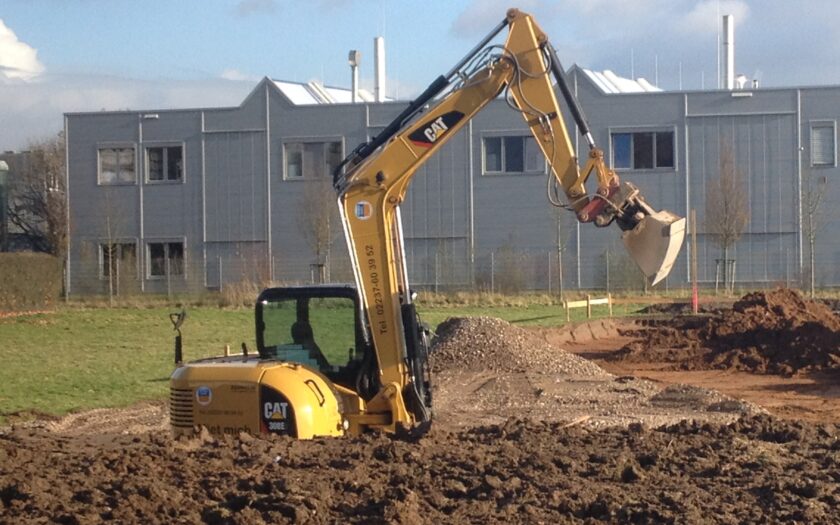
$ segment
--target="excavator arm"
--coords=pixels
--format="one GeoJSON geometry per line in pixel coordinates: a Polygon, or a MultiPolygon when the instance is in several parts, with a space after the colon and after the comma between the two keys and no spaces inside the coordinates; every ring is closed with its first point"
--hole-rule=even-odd
{"type": "Polygon", "coordinates": [[[489,102],[502,93],[509,104],[521,113],[549,163],[549,200],[576,213],[578,220],[604,226],[617,222],[631,256],[654,282],[666,277],[679,251],[684,231],[684,220],[668,212],[657,212],[645,203],[635,186],[621,181],[604,163],[603,154],[595,145],[582,112],[566,83],[558,60],[545,35],[530,16],[512,8],[502,22],[447,74],[439,78],[372,141],[362,144],[349,155],[334,173],[334,184],[362,305],[365,310],[378,363],[380,390],[350,424],[394,431],[400,426],[425,422],[431,418],[431,397],[426,360],[426,349],[409,288],[399,207],[415,172],[489,102]],[[570,111],[591,149],[585,166],[580,170],[555,93],[552,78],[557,82],[570,111]],[[510,29],[504,46],[487,45],[505,28],[510,29]],[[594,195],[587,195],[585,183],[594,172],[598,186],[594,195]]]}

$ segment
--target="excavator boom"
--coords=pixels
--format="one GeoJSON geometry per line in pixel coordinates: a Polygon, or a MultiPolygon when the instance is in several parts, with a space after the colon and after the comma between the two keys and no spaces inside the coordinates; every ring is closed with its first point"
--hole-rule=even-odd
{"type": "Polygon", "coordinates": [[[654,284],[665,278],[674,264],[684,237],[684,220],[670,212],[651,209],[634,185],[620,181],[616,173],[605,165],[603,153],[595,144],[582,111],[569,88],[558,59],[547,38],[531,16],[511,8],[503,21],[446,75],[441,75],[374,139],[357,147],[334,172],[334,181],[360,297],[368,318],[382,384],[381,392],[367,404],[366,418],[376,411],[386,411],[388,423],[379,427],[394,431],[398,425],[422,422],[430,417],[431,402],[425,356],[408,281],[399,209],[415,171],[488,103],[502,94],[509,105],[522,114],[549,165],[549,199],[556,205],[574,212],[580,222],[591,222],[602,228],[615,222],[624,232],[623,238],[629,254],[654,284]],[[589,149],[587,164],[580,169],[554,89],[555,82],[589,149]],[[509,32],[504,45],[487,45],[507,26],[509,32]],[[598,187],[589,195],[584,184],[593,173],[598,187]]]}
{"type": "Polygon", "coordinates": [[[319,286],[268,288],[261,293],[255,306],[256,354],[243,345],[241,353],[182,363],[180,334],[176,341],[176,364],[170,383],[170,414],[174,433],[191,433],[200,424],[219,434],[235,434],[243,431],[285,434],[301,438],[358,434],[372,428],[396,433],[404,427],[426,429],[432,417],[431,380],[428,365],[429,334],[418,318],[409,283],[400,213],[410,183],[417,170],[480,111],[500,95],[511,108],[521,113],[548,163],[547,192],[550,203],[574,213],[578,221],[600,227],[619,226],[629,254],[654,284],[667,276],[680,250],[686,221],[671,212],[657,211],[647,204],[634,184],[622,181],[605,163],[603,153],[595,144],[582,111],[567,84],[559,60],[544,33],[529,15],[513,9],[482,41],[449,72],[440,76],[373,139],[356,147],[335,171],[333,181],[357,286],[319,286]],[[589,148],[584,166],[580,167],[562,114],[568,110],[589,148]],[[495,46],[491,41],[507,27],[506,42],[495,46]],[[562,110],[554,89],[558,87],[565,105],[562,110]],[[593,177],[594,191],[588,192],[585,183],[593,177]]]}

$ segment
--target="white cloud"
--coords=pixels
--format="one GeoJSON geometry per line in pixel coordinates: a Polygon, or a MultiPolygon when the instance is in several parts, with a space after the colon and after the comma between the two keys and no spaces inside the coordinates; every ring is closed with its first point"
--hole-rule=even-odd
{"type": "Polygon", "coordinates": [[[0,151],[20,149],[25,147],[30,141],[55,134],[63,127],[62,113],[108,110],[142,110],[238,106],[257,83],[251,81],[235,81],[220,79],[190,80],[142,80],[103,76],[55,75],[45,74],[35,83],[12,82],[0,83],[0,147],[0,151]]]}
{"type": "Polygon", "coordinates": [[[43,73],[45,69],[43,65],[38,59],[36,49],[19,40],[16,34],[0,19],[0,79],[14,79],[29,80],[43,73]]]}
{"type": "MultiPolygon", "coordinates": [[[[462,12],[452,24],[450,31],[454,36],[472,37],[485,34],[503,20],[510,6],[510,0],[473,0],[462,12]]],[[[535,15],[539,11],[548,11],[545,0],[519,0],[518,5],[520,10],[535,15]]]]}
{"type": "Polygon", "coordinates": [[[223,70],[219,77],[225,80],[238,81],[255,81],[260,79],[258,77],[244,73],[234,68],[230,68],[223,70]]]}
{"type": "Polygon", "coordinates": [[[744,1],[738,0],[706,0],[696,4],[690,11],[677,16],[674,25],[679,30],[689,34],[715,33],[721,26],[720,18],[724,15],[733,15],[736,27],[743,24],[749,14],[749,7],[744,1]]]}

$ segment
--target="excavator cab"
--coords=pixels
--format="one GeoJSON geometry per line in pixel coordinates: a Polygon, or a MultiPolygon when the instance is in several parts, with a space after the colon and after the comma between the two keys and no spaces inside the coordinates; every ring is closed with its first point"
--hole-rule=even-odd
{"type": "Polygon", "coordinates": [[[302,286],[298,287],[272,288],[264,290],[257,300],[255,316],[257,349],[261,358],[301,364],[319,372],[334,383],[356,390],[357,386],[366,386],[370,384],[370,366],[374,356],[367,338],[356,291],[351,286],[302,286]]]}

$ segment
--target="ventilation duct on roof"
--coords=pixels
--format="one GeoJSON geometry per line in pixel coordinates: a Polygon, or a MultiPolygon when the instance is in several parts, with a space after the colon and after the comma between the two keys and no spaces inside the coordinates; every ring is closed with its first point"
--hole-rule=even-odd
{"type": "Polygon", "coordinates": [[[348,55],[348,59],[351,69],[351,103],[358,103],[359,93],[359,65],[361,58],[361,53],[356,50],[351,50],[348,55]]]}
{"type": "Polygon", "coordinates": [[[724,56],[723,87],[728,90],[735,90],[734,37],[734,19],[733,15],[723,15],[723,49],[722,51],[724,56]]]}

